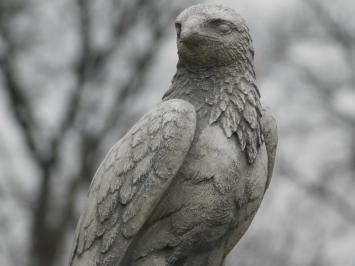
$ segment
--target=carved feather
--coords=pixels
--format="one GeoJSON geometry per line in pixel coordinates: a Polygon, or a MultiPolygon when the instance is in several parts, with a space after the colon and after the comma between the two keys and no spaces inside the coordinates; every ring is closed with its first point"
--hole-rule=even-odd
{"type": "Polygon", "coordinates": [[[196,121],[196,115],[192,105],[182,100],[171,100],[162,103],[150,113],[142,118],[110,151],[101,165],[94,178],[89,192],[90,204],[82,216],[78,225],[77,236],[75,243],[72,262],[84,255],[97,259],[96,265],[119,265],[124,258],[126,250],[157,204],[179,169],[190,147],[194,136],[196,121]]]}

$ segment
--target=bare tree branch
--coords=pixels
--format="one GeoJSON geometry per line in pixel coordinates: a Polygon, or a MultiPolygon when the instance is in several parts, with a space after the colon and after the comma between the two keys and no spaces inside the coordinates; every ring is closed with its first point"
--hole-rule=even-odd
{"type": "Polygon", "coordinates": [[[16,53],[15,46],[10,36],[7,31],[3,24],[0,28],[0,33],[6,43],[8,50],[0,60],[0,68],[2,71],[4,81],[4,85],[3,87],[6,91],[12,109],[12,113],[18,125],[21,129],[26,145],[28,149],[31,153],[35,162],[39,165],[43,164],[44,159],[36,143],[35,136],[34,127],[36,126],[36,122],[34,118],[30,104],[26,98],[24,92],[25,90],[22,86],[19,81],[19,77],[17,77],[17,70],[15,69],[14,62],[16,59],[16,53]]]}
{"type": "Polygon", "coordinates": [[[150,14],[152,3],[147,1],[141,0],[137,0],[134,4],[121,1],[117,4],[116,8],[117,10],[116,19],[113,25],[112,36],[113,34],[113,39],[107,47],[99,50],[92,50],[92,58],[91,62],[97,76],[100,76],[105,69],[107,68],[110,61],[110,58],[121,45],[122,43],[130,33],[132,29],[136,26],[137,21],[139,21],[139,17],[152,17],[152,14],[150,14]]]}
{"type": "Polygon", "coordinates": [[[139,88],[141,88],[145,80],[145,77],[149,69],[150,63],[156,52],[158,44],[159,43],[163,33],[162,29],[156,29],[155,35],[153,40],[144,54],[137,58],[133,64],[134,68],[133,72],[135,73],[133,78],[127,80],[124,84],[120,84],[120,89],[113,106],[114,107],[109,114],[104,124],[104,127],[98,135],[103,137],[103,136],[107,135],[114,126],[117,125],[117,121],[119,120],[119,116],[123,110],[123,104],[129,95],[136,93],[139,88]]]}
{"type": "MultiPolygon", "coordinates": [[[[44,130],[41,125],[37,125],[34,111],[25,93],[27,89],[20,81],[19,73],[15,66],[17,53],[21,52],[14,42],[4,29],[5,24],[1,23],[0,28],[0,34],[4,35],[8,51],[0,60],[4,83],[15,120],[24,136],[26,145],[35,160],[39,170],[39,186],[32,213],[32,238],[29,244],[32,252],[29,262],[30,265],[49,266],[53,265],[57,258],[60,247],[64,243],[65,232],[76,217],[74,202],[78,189],[92,177],[100,152],[99,147],[110,132],[103,130],[97,134],[93,134],[87,130],[87,123],[92,113],[85,111],[89,109],[96,111],[95,103],[89,102],[89,94],[88,85],[107,81],[101,79],[101,74],[112,62],[113,55],[128,36],[131,31],[135,29],[139,21],[145,20],[151,25],[152,40],[143,51],[132,60],[132,73],[127,79],[125,83],[119,84],[117,98],[113,109],[109,111],[104,129],[109,129],[116,125],[125,102],[130,96],[138,91],[142,86],[151,62],[158,50],[158,46],[164,33],[165,24],[159,21],[164,14],[156,3],[141,0],[120,2],[121,9],[117,11],[117,18],[112,27],[112,43],[105,49],[94,47],[94,36],[92,0],[75,0],[79,22],[80,51],[72,70],[76,80],[75,87],[69,97],[56,132],[48,139],[37,140],[38,133],[44,130]],[[53,195],[56,189],[53,185],[54,179],[65,165],[62,161],[63,152],[62,148],[72,130],[81,136],[81,143],[76,147],[80,152],[80,164],[78,172],[66,185],[67,193],[62,205],[58,206],[53,195]],[[47,219],[54,210],[58,215],[58,220],[54,225],[47,219]],[[79,125],[81,115],[85,118],[84,123],[79,125]],[[47,150],[39,149],[46,146],[47,150]],[[36,140],[41,142],[36,144],[36,140]]],[[[7,15],[6,20],[12,17],[7,15]]]]}
{"type": "Polygon", "coordinates": [[[91,31],[90,4],[90,0],[76,0],[78,8],[79,16],[80,49],[80,53],[75,64],[75,69],[74,73],[76,74],[77,81],[76,85],[68,102],[66,108],[64,108],[65,113],[64,114],[58,131],[52,139],[50,146],[50,153],[49,164],[54,166],[57,162],[59,154],[59,148],[64,140],[64,137],[66,133],[73,125],[80,110],[80,103],[82,99],[86,81],[91,76],[92,56],[93,53],[91,45],[92,41],[91,31]]]}

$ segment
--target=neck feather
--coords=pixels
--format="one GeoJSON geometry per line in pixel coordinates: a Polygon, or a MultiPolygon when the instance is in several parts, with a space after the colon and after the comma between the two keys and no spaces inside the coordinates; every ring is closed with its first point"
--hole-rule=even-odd
{"type": "Polygon", "coordinates": [[[238,64],[213,68],[193,68],[185,66],[179,61],[176,73],[172,81],[171,87],[165,94],[163,98],[165,100],[176,98],[185,99],[194,105],[199,116],[207,115],[209,125],[216,124],[222,128],[226,136],[229,138],[233,135],[236,135],[241,148],[245,153],[250,164],[254,162],[259,148],[263,141],[263,131],[261,121],[261,112],[260,95],[256,83],[254,70],[251,64],[238,64]]]}

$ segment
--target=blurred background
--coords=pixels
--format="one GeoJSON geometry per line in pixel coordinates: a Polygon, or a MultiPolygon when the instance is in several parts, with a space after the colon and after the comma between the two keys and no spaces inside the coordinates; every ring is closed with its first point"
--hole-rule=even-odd
{"type": "MultiPolygon", "coordinates": [[[[66,265],[71,247],[74,229],[86,196],[89,183],[99,163],[111,145],[121,137],[143,113],[160,101],[162,94],[169,86],[177,61],[173,20],[180,10],[198,1],[136,0],[0,0],[0,266],[49,266],[66,265]]],[[[228,258],[228,266],[355,266],[355,15],[355,2],[351,0],[275,0],[271,1],[255,0],[214,1],[234,8],[247,19],[254,41],[256,56],[256,70],[263,103],[271,107],[276,115],[279,129],[279,148],[273,180],[260,209],[250,229],[228,258]]]]}

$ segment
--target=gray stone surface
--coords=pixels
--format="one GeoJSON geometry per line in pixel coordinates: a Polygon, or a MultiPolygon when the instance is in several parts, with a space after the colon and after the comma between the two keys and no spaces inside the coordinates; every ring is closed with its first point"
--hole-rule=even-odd
{"type": "Polygon", "coordinates": [[[223,265],[225,257],[236,244],[248,228],[262,200],[272,174],[277,144],[276,122],[267,110],[262,108],[253,65],[253,46],[246,23],[234,10],[214,5],[197,5],[184,10],[178,17],[176,22],[179,63],[170,88],[164,96],[163,102],[142,118],[109,152],[94,177],[89,193],[88,206],[78,223],[73,253],[70,264],[74,266],[110,265],[171,265],[218,266],[223,265]]]}

